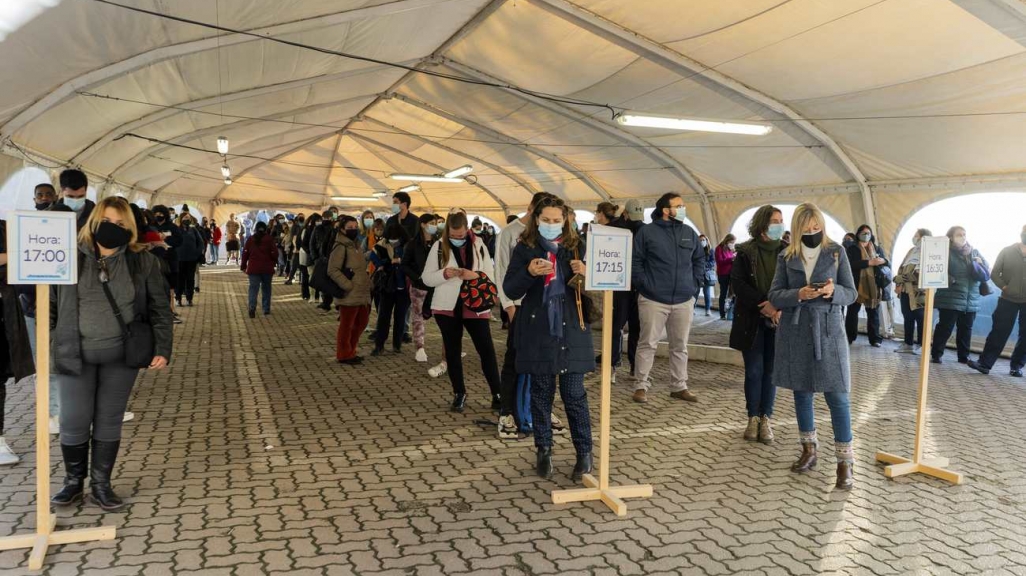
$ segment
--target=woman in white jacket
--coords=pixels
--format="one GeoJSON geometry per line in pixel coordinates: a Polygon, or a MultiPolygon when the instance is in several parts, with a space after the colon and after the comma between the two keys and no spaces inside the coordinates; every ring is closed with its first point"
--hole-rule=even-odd
{"type": "Polygon", "coordinates": [[[484,276],[493,281],[493,262],[483,241],[468,230],[466,214],[460,210],[449,214],[441,239],[434,243],[428,255],[422,278],[424,284],[434,289],[431,304],[432,313],[442,334],[448,371],[454,394],[451,409],[455,412],[463,412],[467,397],[462,364],[462,340],[464,331],[468,332],[481,360],[481,365],[492,396],[492,410],[498,410],[501,406],[499,397],[500,379],[493,341],[490,332],[491,310],[476,312],[465,307],[460,296],[462,283],[484,276]]]}

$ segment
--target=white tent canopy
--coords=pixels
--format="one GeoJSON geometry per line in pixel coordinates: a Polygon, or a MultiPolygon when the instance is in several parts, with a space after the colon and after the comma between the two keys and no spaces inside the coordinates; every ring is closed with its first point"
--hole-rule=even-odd
{"type": "MultiPolygon", "coordinates": [[[[414,196],[415,210],[460,206],[498,221],[523,209],[533,192],[546,189],[588,210],[601,200],[653,199],[670,190],[684,194],[691,218],[712,236],[726,233],[737,216],[757,203],[813,200],[850,229],[863,222],[877,224],[886,243],[915,208],[938,197],[976,190],[1022,190],[1026,184],[1026,7],[1022,0],[645,0],[249,0],[117,0],[126,5],[376,60],[558,96],[558,102],[509,88],[477,85],[144,14],[92,0],[64,0],[24,23],[0,42],[0,133],[6,154],[48,165],[81,165],[107,194],[119,191],[151,203],[213,202],[219,213],[229,206],[315,209],[331,204],[385,207],[372,193],[396,190],[391,172],[437,173],[471,163],[478,183],[426,184],[414,196]],[[566,103],[570,99],[650,113],[772,123],[772,133],[759,137],[623,127],[604,108],[566,103]],[[233,185],[223,184],[215,139],[228,136],[233,185]]],[[[0,161],[0,180],[21,167],[0,161]]],[[[9,0],[15,4],[40,4],[40,0],[9,0]]]]}

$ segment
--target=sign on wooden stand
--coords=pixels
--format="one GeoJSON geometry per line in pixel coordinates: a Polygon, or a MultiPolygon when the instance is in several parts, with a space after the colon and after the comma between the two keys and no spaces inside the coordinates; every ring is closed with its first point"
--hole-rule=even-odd
{"type": "Polygon", "coordinates": [[[75,212],[15,212],[8,226],[8,284],[36,284],[36,338],[37,342],[36,367],[36,462],[37,470],[36,533],[0,538],[0,550],[30,548],[29,569],[40,570],[49,546],[115,539],[115,528],[106,526],[56,531],[56,515],[50,512],[50,448],[49,425],[50,333],[50,285],[69,285],[77,283],[77,261],[76,216],[75,212]]]}
{"type": "Polygon", "coordinates": [[[879,451],[876,456],[877,461],[888,464],[885,469],[885,477],[892,478],[917,473],[928,475],[958,485],[963,483],[963,474],[945,469],[949,463],[949,459],[941,457],[924,458],[924,450],[930,353],[933,333],[934,299],[936,290],[948,286],[949,239],[945,237],[924,237],[921,244],[919,290],[926,290],[926,297],[920,369],[914,450],[910,459],[879,451]]]}
{"type": "Polygon", "coordinates": [[[555,491],[551,495],[554,504],[600,500],[619,516],[626,516],[627,509],[624,499],[638,497],[651,497],[654,493],[651,485],[618,486],[613,488],[609,484],[610,462],[610,432],[612,357],[612,324],[613,291],[630,291],[632,244],[632,233],[628,230],[593,224],[589,230],[586,258],[587,262],[586,290],[603,290],[603,324],[602,347],[600,426],[598,478],[590,474],[583,477],[583,483],[587,488],[555,491]]]}

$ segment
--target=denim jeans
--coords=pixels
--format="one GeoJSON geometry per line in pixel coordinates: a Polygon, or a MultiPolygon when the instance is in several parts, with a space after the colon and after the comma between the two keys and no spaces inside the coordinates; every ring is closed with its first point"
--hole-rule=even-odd
{"type": "Polygon", "coordinates": [[[775,400],[776,388],[772,382],[775,348],[775,342],[776,332],[766,327],[760,319],[753,346],[749,349],[742,351],[745,373],[744,388],[748,417],[772,417],[775,400]]]}
{"type": "Polygon", "coordinates": [[[258,291],[262,290],[262,307],[265,314],[270,313],[271,297],[271,290],[272,274],[251,274],[249,277],[249,310],[256,310],[257,296],[258,291]]]}
{"type": "Polygon", "coordinates": [[[713,289],[713,285],[706,285],[699,288],[699,290],[695,297],[696,309],[700,303],[700,297],[704,295],[704,308],[707,313],[711,312],[711,308],[713,289]]]}
{"type": "Polygon", "coordinates": [[[219,257],[219,246],[215,244],[210,244],[211,262],[217,264],[219,257]]]}
{"type": "MultiPolygon", "coordinates": [[[[851,443],[852,437],[849,394],[842,392],[825,392],[824,396],[830,410],[835,442],[840,443],[851,443]]],[[[815,392],[794,391],[794,400],[798,424],[800,432],[806,433],[815,431],[814,400],[815,392]]]]}

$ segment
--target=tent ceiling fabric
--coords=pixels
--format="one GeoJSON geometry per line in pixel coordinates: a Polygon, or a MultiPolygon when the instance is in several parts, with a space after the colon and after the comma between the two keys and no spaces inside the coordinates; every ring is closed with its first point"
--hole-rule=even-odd
{"type": "Polygon", "coordinates": [[[50,158],[75,164],[124,188],[164,197],[247,205],[325,206],[334,195],[367,198],[352,205],[385,207],[372,193],[399,188],[387,175],[393,171],[434,172],[473,163],[478,184],[424,184],[414,202],[441,210],[458,204],[480,213],[518,212],[536,190],[551,191],[586,209],[603,199],[651,198],[677,190],[701,208],[691,216],[711,232],[727,231],[730,217],[775,190],[838,189],[826,202],[847,225],[874,219],[874,202],[895,202],[893,192],[872,194],[874,182],[1026,172],[1026,13],[1012,0],[725,0],[717,3],[698,0],[261,0],[215,3],[208,0],[121,0],[132,6],[431,71],[521,87],[535,92],[659,114],[771,122],[776,130],[760,138],[628,128],[615,124],[608,109],[547,100],[501,87],[474,85],[154,17],[88,0],[64,0],[0,41],[0,77],[6,80],[0,99],[0,137],[50,158]],[[233,185],[225,187],[220,176],[221,157],[211,152],[220,134],[230,138],[233,185]]]}

